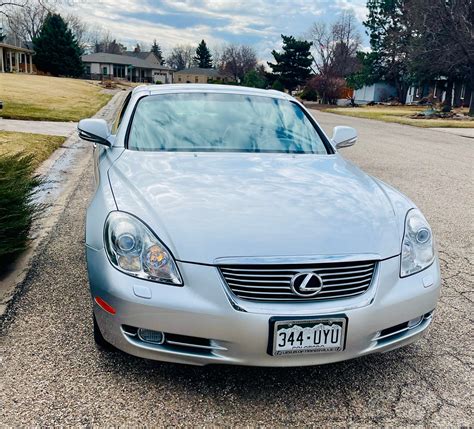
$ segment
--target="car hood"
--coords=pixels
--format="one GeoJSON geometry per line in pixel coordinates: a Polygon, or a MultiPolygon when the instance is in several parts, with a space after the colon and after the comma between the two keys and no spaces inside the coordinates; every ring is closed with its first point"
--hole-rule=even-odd
{"type": "Polygon", "coordinates": [[[338,155],[316,155],[209,153],[143,152],[126,150],[109,171],[109,178],[118,209],[131,213],[143,220],[170,249],[177,260],[211,264],[221,257],[316,256],[350,255],[371,253],[386,258],[399,254],[401,235],[399,221],[386,194],[376,181],[338,155]]]}

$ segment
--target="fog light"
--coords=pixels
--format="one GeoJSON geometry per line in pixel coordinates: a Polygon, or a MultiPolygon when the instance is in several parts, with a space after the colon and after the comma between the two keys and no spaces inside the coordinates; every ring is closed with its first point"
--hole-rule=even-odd
{"type": "Polygon", "coordinates": [[[408,322],[408,328],[411,328],[419,324],[421,321],[423,317],[424,316],[420,316],[420,317],[413,319],[408,322]]]}
{"type": "Polygon", "coordinates": [[[148,343],[157,344],[162,344],[164,341],[164,334],[163,332],[140,328],[137,333],[138,333],[138,337],[143,341],[148,343]]]}

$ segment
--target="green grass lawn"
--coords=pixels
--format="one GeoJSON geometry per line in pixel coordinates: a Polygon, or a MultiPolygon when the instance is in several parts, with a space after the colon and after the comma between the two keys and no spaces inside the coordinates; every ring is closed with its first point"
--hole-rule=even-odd
{"type": "Polygon", "coordinates": [[[16,153],[32,154],[34,156],[33,167],[36,168],[54,152],[58,148],[63,144],[67,137],[54,136],[6,131],[0,131],[0,156],[6,154],[10,155],[16,153]]]}
{"type": "Polygon", "coordinates": [[[110,100],[111,95],[104,93],[102,88],[94,81],[33,75],[2,73],[0,77],[0,98],[4,106],[0,113],[1,117],[12,119],[47,120],[54,121],[76,121],[93,115],[110,100]]]}
{"type": "MultiPolygon", "coordinates": [[[[372,119],[427,128],[437,127],[450,128],[474,128],[474,120],[468,121],[445,119],[413,119],[408,116],[420,111],[426,110],[427,106],[363,106],[355,108],[345,107],[323,109],[323,111],[333,113],[349,116],[363,118],[372,119]]],[[[463,109],[463,112],[467,112],[467,109],[463,109]]]]}
{"type": "Polygon", "coordinates": [[[43,135],[27,133],[0,131],[0,279],[9,268],[19,254],[29,247],[29,233],[32,222],[41,214],[44,206],[32,203],[32,199],[43,180],[34,174],[35,169],[65,142],[65,137],[43,135]]]}

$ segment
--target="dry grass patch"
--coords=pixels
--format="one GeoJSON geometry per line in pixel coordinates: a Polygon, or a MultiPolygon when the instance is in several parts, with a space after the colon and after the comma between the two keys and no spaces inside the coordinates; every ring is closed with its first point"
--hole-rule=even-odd
{"type": "Polygon", "coordinates": [[[46,159],[58,148],[63,144],[67,137],[54,136],[6,131],[0,131],[0,156],[5,155],[12,155],[17,153],[21,153],[27,155],[32,155],[34,158],[32,163],[34,169],[46,159]]]}
{"type": "MultiPolygon", "coordinates": [[[[388,122],[410,125],[426,128],[438,127],[447,128],[474,128],[474,120],[429,119],[415,119],[408,117],[417,112],[426,110],[427,106],[362,106],[355,108],[345,107],[324,109],[324,111],[354,117],[372,119],[388,122]]],[[[463,113],[467,113],[467,109],[463,109],[463,113]]]]}
{"type": "Polygon", "coordinates": [[[2,73],[0,77],[0,100],[3,101],[4,107],[0,114],[3,118],[60,121],[76,121],[93,115],[110,100],[111,95],[104,92],[97,82],[75,79],[33,75],[2,73]]]}

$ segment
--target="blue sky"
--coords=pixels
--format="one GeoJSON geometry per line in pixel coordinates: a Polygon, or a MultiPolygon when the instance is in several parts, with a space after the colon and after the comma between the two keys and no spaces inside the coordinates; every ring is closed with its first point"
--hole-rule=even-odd
{"type": "Polygon", "coordinates": [[[228,43],[239,43],[254,46],[260,60],[271,60],[271,50],[281,47],[280,34],[299,36],[304,36],[314,21],[332,22],[345,10],[352,10],[359,22],[364,45],[368,45],[362,24],[366,13],[365,0],[176,0],[64,0],[60,11],[76,13],[94,28],[106,28],[118,39],[130,46],[139,43],[149,46],[155,37],[165,53],[178,44],[190,44],[196,46],[201,39],[205,39],[211,48],[218,48],[228,43]]]}

